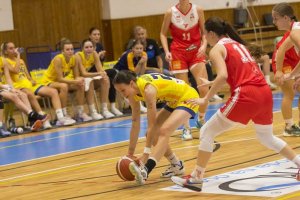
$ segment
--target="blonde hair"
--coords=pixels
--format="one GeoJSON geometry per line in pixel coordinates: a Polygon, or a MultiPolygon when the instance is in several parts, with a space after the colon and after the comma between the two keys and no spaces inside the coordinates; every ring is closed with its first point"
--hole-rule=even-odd
{"type": "Polygon", "coordinates": [[[69,39],[64,37],[63,39],[62,37],[59,43],[59,47],[60,49],[58,50],[63,51],[65,45],[70,44],[72,44],[71,40],[69,40],[69,39]]]}

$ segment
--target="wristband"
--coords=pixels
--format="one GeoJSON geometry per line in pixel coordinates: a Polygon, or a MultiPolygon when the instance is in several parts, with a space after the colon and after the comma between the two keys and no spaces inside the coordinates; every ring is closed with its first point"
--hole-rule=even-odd
{"type": "Polygon", "coordinates": [[[151,152],[151,148],[147,147],[144,148],[144,153],[146,154],[150,154],[151,152]]]}

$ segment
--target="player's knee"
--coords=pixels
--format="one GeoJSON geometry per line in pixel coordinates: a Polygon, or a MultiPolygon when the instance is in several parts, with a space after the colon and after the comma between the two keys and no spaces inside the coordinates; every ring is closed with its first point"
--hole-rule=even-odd
{"type": "Polygon", "coordinates": [[[164,126],[162,126],[159,130],[159,136],[164,137],[166,137],[170,135],[171,133],[169,132],[171,132],[169,128],[164,126]]]}
{"type": "Polygon", "coordinates": [[[209,152],[213,152],[214,140],[214,136],[209,130],[206,125],[205,123],[203,127],[201,127],[200,132],[200,138],[199,136],[200,141],[199,150],[201,150],[209,152]]]}
{"type": "Polygon", "coordinates": [[[272,125],[255,125],[256,133],[256,135],[261,144],[272,150],[273,150],[278,153],[286,146],[286,142],[279,138],[273,135],[273,130],[272,125]]]}

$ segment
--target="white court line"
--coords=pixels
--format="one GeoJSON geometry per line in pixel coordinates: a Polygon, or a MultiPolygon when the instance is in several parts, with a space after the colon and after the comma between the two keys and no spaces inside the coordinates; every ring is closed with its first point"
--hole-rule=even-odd
{"type": "MultiPolygon", "coordinates": [[[[59,156],[71,153],[75,153],[83,150],[88,150],[100,147],[103,147],[114,144],[117,144],[128,141],[130,140],[125,140],[123,141],[112,143],[107,144],[103,145],[100,145],[92,147],[82,149],[66,152],[53,155],[37,158],[35,158],[23,161],[12,163],[4,165],[1,165],[0,167],[4,167],[16,164],[21,164],[27,162],[34,161],[42,159],[50,158],[52,157],[59,156]]],[[[127,124],[118,125],[120,126],[127,125],[131,123],[127,123],[127,124]]],[[[272,113],[277,113],[281,111],[276,111],[272,113]]],[[[138,139],[143,139],[146,137],[141,137],[138,139]]],[[[239,126],[235,127],[238,128],[239,128],[239,126]]],[[[190,147],[186,147],[184,148],[188,148],[190,147]]],[[[145,120],[140,121],[142,122],[145,120]]],[[[50,137],[49,141],[51,139],[50,137]]],[[[294,107],[293,109],[295,109],[294,107]]]]}
{"type": "MultiPolygon", "coordinates": [[[[83,165],[91,163],[99,162],[109,160],[113,160],[121,157],[115,157],[113,158],[96,160],[94,161],[84,162],[73,165],[66,166],[38,172],[13,177],[5,179],[0,179],[0,182],[16,179],[18,178],[30,176],[38,174],[45,173],[51,171],[56,171],[62,169],[83,165]]],[[[121,143],[126,141],[122,141],[120,142],[112,143],[104,145],[101,145],[84,149],[77,150],[69,152],[62,153],[44,157],[38,158],[33,159],[5,165],[0,166],[7,166],[11,165],[16,164],[27,162],[41,159],[48,158],[61,155],[72,153],[80,151],[85,150],[96,148],[102,146],[106,146],[108,145],[121,143]]],[[[255,139],[256,141],[256,138],[247,138],[245,139],[241,139],[229,141],[221,142],[219,142],[219,144],[223,144],[237,142],[242,141],[253,140],[255,139]]],[[[194,145],[192,146],[177,148],[171,149],[173,150],[177,150],[193,148],[200,146],[198,145],[194,145]]],[[[272,113],[277,113],[282,111],[276,111],[272,113]]],[[[142,137],[138,139],[142,139],[146,137],[142,137]]],[[[128,124],[124,124],[122,125],[126,125],[128,124]]],[[[139,155],[141,154],[136,154],[139,155]]]]}
{"type": "MultiPolygon", "coordinates": [[[[67,154],[72,153],[78,152],[84,150],[88,150],[100,147],[104,147],[109,145],[116,144],[128,141],[130,140],[122,140],[124,141],[117,142],[101,145],[81,149],[67,152],[57,154],[43,157],[31,159],[23,161],[12,163],[4,165],[1,165],[0,167],[3,167],[16,164],[20,164],[26,162],[33,161],[46,158],[50,158],[53,157],[67,154]]],[[[71,134],[69,135],[63,136],[51,138],[43,140],[39,140],[31,142],[18,144],[19,145],[6,146],[9,147],[16,146],[20,146],[24,144],[29,144],[38,142],[51,140],[53,139],[66,137],[71,136],[76,134],[71,134]]],[[[132,123],[125,123],[127,124],[122,124],[114,127],[119,127],[130,124],[132,123]]],[[[82,131],[84,132],[80,132],[80,133],[93,132],[91,131],[82,131]]],[[[109,129],[107,128],[100,128],[97,130],[105,129],[109,129]]],[[[146,138],[144,137],[140,137],[140,139],[146,138]]],[[[141,120],[142,123],[145,120],[141,120]]],[[[0,148],[0,149],[4,149],[2,148],[0,148]]],[[[95,130],[94,128],[93,130],[95,130]]]]}
{"type": "MultiPolygon", "coordinates": [[[[3,182],[20,178],[27,177],[31,176],[45,173],[54,171],[58,171],[58,170],[70,168],[83,165],[100,162],[113,160],[121,158],[119,157],[112,157],[114,158],[110,158],[97,160],[86,162],[82,162],[77,164],[65,166],[63,167],[55,168],[38,172],[26,174],[18,176],[8,178],[4,179],[0,179],[0,182],[3,182]]],[[[218,142],[218,144],[222,144],[238,142],[242,141],[257,140],[256,138],[247,138],[245,139],[241,139],[226,141],[222,142],[218,142]]],[[[200,146],[198,145],[192,145],[194,146],[190,146],[177,148],[171,149],[174,150],[180,150],[194,148],[200,146]]],[[[142,155],[140,154],[135,154],[138,155],[142,155]]],[[[247,130],[248,131],[243,131],[245,132],[249,131],[247,130]]]]}

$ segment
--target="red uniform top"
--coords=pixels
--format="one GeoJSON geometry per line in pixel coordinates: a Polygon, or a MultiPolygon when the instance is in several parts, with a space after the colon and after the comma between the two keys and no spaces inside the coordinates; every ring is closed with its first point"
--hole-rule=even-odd
{"type": "MultiPolygon", "coordinates": [[[[299,57],[296,52],[294,47],[293,47],[291,48],[285,52],[285,54],[283,66],[291,66],[293,70],[294,68],[297,64],[300,58],[299,57]]],[[[276,49],[273,54],[272,59],[272,66],[274,73],[276,69],[276,60],[275,60],[277,52],[278,49],[281,45],[286,39],[290,34],[290,31],[289,31],[285,33],[283,37],[276,45],[276,49]]],[[[295,24],[298,24],[297,23],[292,23],[291,29],[295,24]]]]}
{"type": "Polygon", "coordinates": [[[245,47],[245,46],[229,38],[223,38],[217,43],[224,46],[226,50],[225,61],[227,68],[228,76],[227,81],[230,87],[232,93],[238,87],[247,85],[260,86],[267,85],[267,84],[262,73],[254,59],[250,54],[250,52],[245,47]]]}
{"type": "Polygon", "coordinates": [[[172,15],[171,17],[170,32],[173,38],[173,40],[170,49],[173,50],[188,50],[199,49],[199,48],[201,44],[201,36],[199,22],[199,17],[197,11],[197,7],[195,4],[191,4],[190,10],[185,14],[178,10],[178,5],[172,7],[171,9],[172,15]]]}

